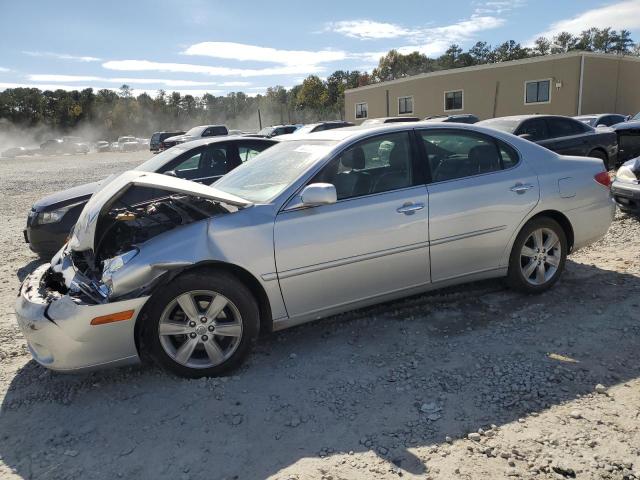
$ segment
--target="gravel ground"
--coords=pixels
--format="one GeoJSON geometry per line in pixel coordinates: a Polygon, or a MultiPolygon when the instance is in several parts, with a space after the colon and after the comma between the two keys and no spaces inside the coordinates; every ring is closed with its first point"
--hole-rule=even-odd
{"type": "Polygon", "coordinates": [[[262,338],[246,365],[232,377],[187,381],[171,377],[150,366],[114,370],[85,375],[62,375],[49,372],[31,361],[13,315],[13,303],[20,280],[40,263],[23,242],[21,232],[31,203],[45,193],[100,178],[138,164],[149,156],[148,152],[0,160],[0,222],[0,336],[0,478],[64,479],[162,478],[181,479],[390,479],[394,478],[471,479],[527,478],[640,479],[640,222],[619,214],[604,240],[571,256],[564,276],[553,290],[541,296],[524,296],[505,289],[500,281],[475,283],[353,312],[262,338]]]}

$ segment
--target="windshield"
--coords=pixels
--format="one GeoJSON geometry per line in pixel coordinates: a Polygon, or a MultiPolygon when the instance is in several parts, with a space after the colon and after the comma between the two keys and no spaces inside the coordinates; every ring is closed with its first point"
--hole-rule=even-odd
{"type": "Polygon", "coordinates": [[[133,169],[133,170],[149,172],[156,172],[166,164],[187,150],[194,147],[189,146],[181,149],[180,146],[174,146],[154,156],[145,162],[133,169]]]}
{"type": "Polygon", "coordinates": [[[640,112],[638,113],[631,118],[631,120],[640,120],[640,112]]]}
{"type": "Polygon", "coordinates": [[[574,117],[575,119],[580,121],[586,124],[591,126],[595,126],[595,122],[597,118],[598,117],[590,116],[581,116],[579,117],[574,117]]]}
{"type": "Polygon", "coordinates": [[[332,141],[315,141],[299,140],[279,143],[261,153],[249,162],[245,163],[223,177],[212,186],[217,189],[245,199],[255,203],[264,203],[270,201],[278,195],[318,160],[327,154],[336,143],[332,141]]]}
{"type": "Polygon", "coordinates": [[[199,127],[194,127],[188,130],[185,135],[190,136],[201,136],[202,131],[206,128],[205,127],[197,126],[199,127]]]}
{"type": "Polygon", "coordinates": [[[521,123],[521,119],[498,118],[496,119],[490,119],[479,122],[476,124],[483,126],[491,128],[509,133],[513,133],[519,125],[521,123]]]}

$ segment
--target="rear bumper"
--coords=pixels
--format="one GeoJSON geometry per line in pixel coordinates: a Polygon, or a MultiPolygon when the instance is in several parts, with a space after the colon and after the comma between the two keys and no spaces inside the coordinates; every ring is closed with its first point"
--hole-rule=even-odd
{"type": "Polygon", "coordinates": [[[15,306],[17,322],[25,337],[30,352],[36,362],[49,369],[65,372],[78,372],[137,363],[139,359],[134,337],[134,328],[136,320],[148,297],[143,297],[119,302],[91,305],[83,303],[67,295],[63,295],[48,288],[43,279],[49,268],[49,264],[45,264],[28,276],[23,283],[15,306]],[[134,314],[129,320],[97,325],[90,325],[93,318],[127,310],[133,310],[134,314]]]}
{"type": "Polygon", "coordinates": [[[574,242],[573,251],[589,245],[601,239],[607,232],[615,216],[616,207],[615,203],[611,197],[608,195],[606,200],[601,201],[564,212],[567,216],[572,226],[574,235],[574,242]]]}
{"type": "Polygon", "coordinates": [[[616,203],[622,211],[636,213],[640,214],[640,185],[636,184],[630,184],[614,181],[611,187],[611,192],[616,203]]]}

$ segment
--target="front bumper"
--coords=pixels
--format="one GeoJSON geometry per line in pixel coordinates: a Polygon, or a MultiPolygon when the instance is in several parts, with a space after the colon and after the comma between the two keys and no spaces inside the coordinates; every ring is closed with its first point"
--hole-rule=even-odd
{"type": "Polygon", "coordinates": [[[625,183],[617,181],[614,181],[611,187],[611,190],[613,197],[620,209],[626,212],[631,212],[640,214],[640,185],[638,184],[625,183]]]}
{"type": "Polygon", "coordinates": [[[68,295],[64,295],[50,288],[43,279],[49,268],[49,264],[45,264],[37,269],[23,281],[16,304],[16,314],[18,323],[26,339],[30,353],[39,364],[53,370],[67,372],[78,372],[131,364],[140,362],[136,346],[134,330],[137,317],[149,297],[144,297],[116,302],[100,304],[86,304],[68,295]],[[128,320],[98,325],[90,325],[93,318],[133,309],[133,316],[128,320]]]}

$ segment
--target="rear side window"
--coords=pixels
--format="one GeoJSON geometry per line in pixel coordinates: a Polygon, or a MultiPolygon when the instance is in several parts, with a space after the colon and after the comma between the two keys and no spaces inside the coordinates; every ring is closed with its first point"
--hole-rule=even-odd
{"type": "Polygon", "coordinates": [[[585,132],[584,124],[580,124],[579,122],[568,119],[551,117],[546,119],[549,131],[551,137],[560,137],[577,135],[585,132]]]}
{"type": "Polygon", "coordinates": [[[528,140],[535,141],[543,140],[549,138],[549,133],[546,122],[542,119],[537,119],[526,120],[516,132],[517,135],[521,135],[525,134],[529,136],[528,140]]]}
{"type": "Polygon", "coordinates": [[[518,153],[511,147],[505,143],[486,136],[473,133],[453,130],[449,131],[437,131],[422,131],[420,134],[431,172],[432,180],[436,182],[446,181],[499,171],[505,168],[510,168],[518,163],[518,153]]]}

